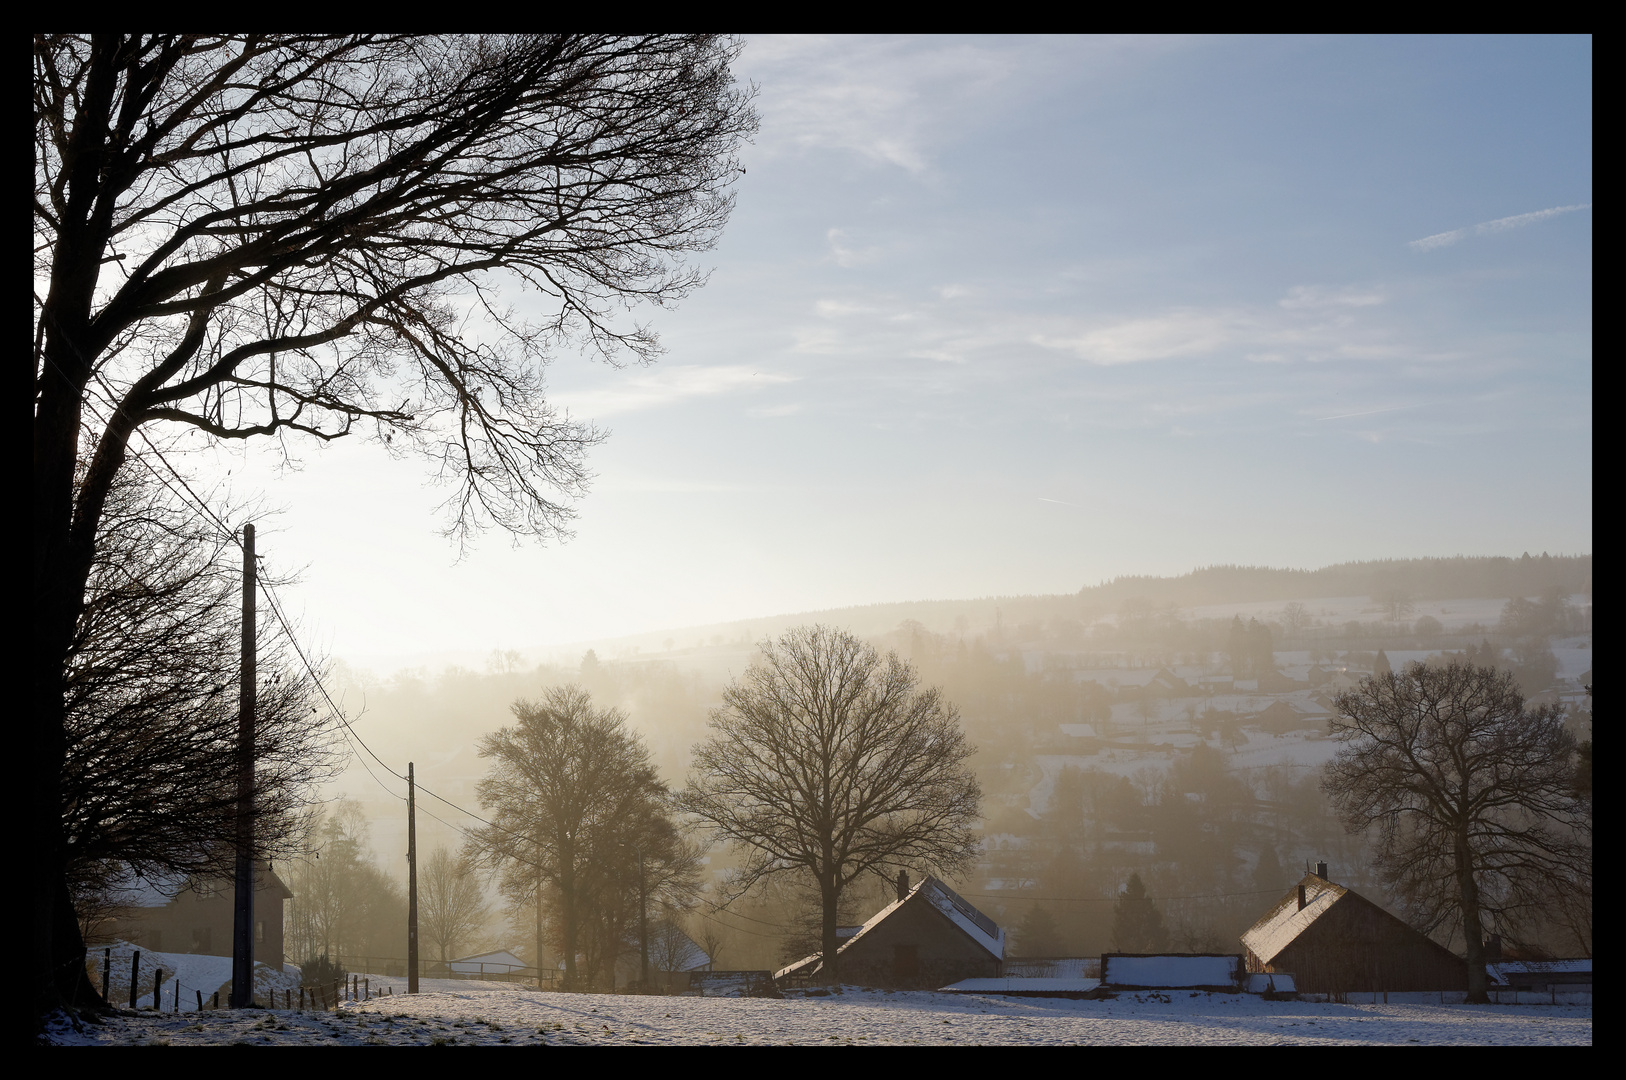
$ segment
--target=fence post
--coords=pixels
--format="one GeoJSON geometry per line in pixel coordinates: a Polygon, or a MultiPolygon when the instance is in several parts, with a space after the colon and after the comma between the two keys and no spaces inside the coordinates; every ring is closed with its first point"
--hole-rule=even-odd
{"type": "Polygon", "coordinates": [[[174,1003],[173,1012],[177,1014],[180,1012],[180,996],[182,987],[177,977],[175,982],[174,1003]]]}
{"type": "Polygon", "coordinates": [[[196,990],[196,1011],[201,1012],[203,1009],[203,1005],[201,995],[201,990],[196,990]]]}
{"type": "Polygon", "coordinates": [[[154,1007],[155,1011],[161,1012],[160,990],[163,973],[161,966],[155,968],[153,987],[154,1007]]]}
{"type": "Polygon", "coordinates": [[[110,969],[111,947],[104,949],[104,960],[102,976],[102,996],[105,1002],[108,998],[110,982],[110,969]]]}
{"type": "Polygon", "coordinates": [[[140,950],[133,950],[131,972],[129,984],[129,1007],[132,1011],[136,1008],[138,993],[138,977],[140,950]]]}

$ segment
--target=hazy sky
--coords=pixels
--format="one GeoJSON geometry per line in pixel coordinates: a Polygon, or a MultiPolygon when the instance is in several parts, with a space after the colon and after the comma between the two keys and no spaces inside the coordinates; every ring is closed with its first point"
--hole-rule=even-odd
{"type": "Polygon", "coordinates": [[[1068,591],[1123,573],[1177,574],[1216,561],[1309,567],[1359,558],[1591,551],[1591,40],[1586,38],[1271,38],[876,38],[749,39],[736,73],[759,86],[761,125],[709,285],[676,310],[648,313],[669,351],[655,367],[616,370],[565,355],[549,371],[556,400],[613,432],[591,459],[598,478],[568,545],[539,548],[490,534],[464,562],[437,533],[445,490],[427,486],[427,469],[363,444],[309,451],[295,475],[221,455],[238,491],[259,490],[287,512],[263,525],[261,545],[277,566],[307,568],[289,598],[315,636],[339,656],[527,647],[773,613],[880,601],[1068,591]]]}

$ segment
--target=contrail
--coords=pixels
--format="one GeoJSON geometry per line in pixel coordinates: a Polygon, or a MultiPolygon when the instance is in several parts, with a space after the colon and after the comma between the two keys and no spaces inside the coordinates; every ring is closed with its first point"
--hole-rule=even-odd
{"type": "Polygon", "coordinates": [[[1564,213],[1591,208],[1591,203],[1556,207],[1494,220],[1467,227],[1440,233],[1409,242],[1407,246],[1419,251],[1427,251],[1457,243],[1471,233],[1483,234],[1508,230],[1539,222],[1564,213]]]}
{"type": "Polygon", "coordinates": [[[1317,420],[1330,420],[1357,417],[1395,411],[1419,408],[1430,403],[1419,403],[1410,405],[1397,406],[1348,414],[1342,414],[1317,418],[1317,420]]]}

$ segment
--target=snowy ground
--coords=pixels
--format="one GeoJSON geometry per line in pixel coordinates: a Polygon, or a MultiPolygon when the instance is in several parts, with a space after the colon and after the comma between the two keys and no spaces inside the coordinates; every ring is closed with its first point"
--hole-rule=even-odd
{"type": "Polygon", "coordinates": [[[826,996],[794,995],[784,1000],[573,995],[486,984],[436,982],[426,993],[348,1004],[337,1012],[246,1011],[197,1014],[123,1014],[79,1033],[64,1025],[52,1034],[56,1044],[267,1045],[898,1045],[1287,1045],[1332,1044],[1444,1045],[1592,1045],[1591,1006],[1355,1005],[1267,1001],[1247,995],[1196,994],[1184,991],[1122,995],[1114,1000],[1086,1001],[847,989],[826,996]]]}

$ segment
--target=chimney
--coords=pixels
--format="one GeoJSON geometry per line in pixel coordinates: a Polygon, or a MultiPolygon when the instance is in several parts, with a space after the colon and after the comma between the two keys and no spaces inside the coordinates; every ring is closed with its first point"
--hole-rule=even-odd
{"type": "Polygon", "coordinates": [[[1328,880],[1328,864],[1324,861],[1318,861],[1316,869],[1316,875],[1323,880],[1328,880]]]}
{"type": "Polygon", "coordinates": [[[907,897],[910,887],[909,878],[906,870],[900,870],[897,879],[897,900],[902,901],[907,897]]]}
{"type": "Polygon", "coordinates": [[[1486,963],[1498,963],[1502,961],[1502,940],[1500,934],[1492,934],[1484,944],[1484,957],[1486,963]]]}
{"type": "Polygon", "coordinates": [[[1298,910],[1302,911],[1307,905],[1306,887],[1301,883],[1298,887],[1298,910]]]}

